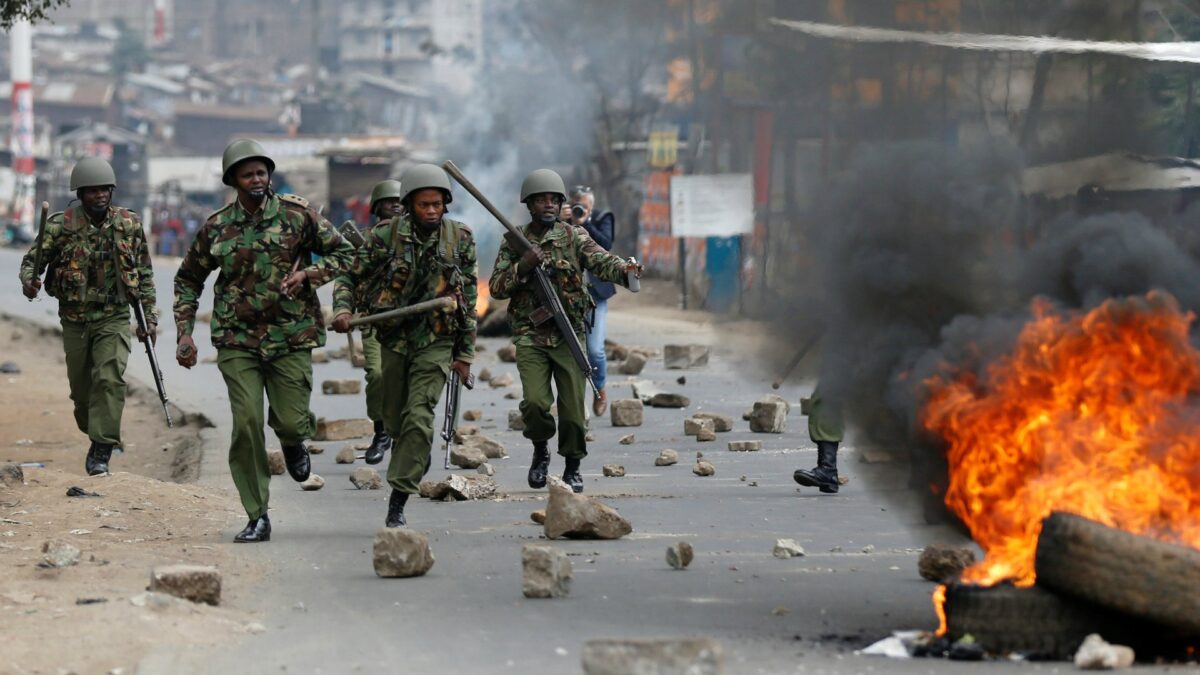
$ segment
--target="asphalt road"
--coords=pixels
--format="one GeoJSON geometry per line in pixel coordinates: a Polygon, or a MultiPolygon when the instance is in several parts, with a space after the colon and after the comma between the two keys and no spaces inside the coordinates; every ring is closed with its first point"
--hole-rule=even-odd
{"type": "MultiPolygon", "coordinates": [[[[617,541],[554,542],[571,556],[576,576],[569,599],[528,601],[521,594],[520,547],[543,538],[528,514],[544,505],[545,491],[530,491],[524,482],[530,448],[518,432],[506,431],[507,412],[518,403],[484,384],[464,396],[463,407],[483,410],[482,432],[504,443],[513,457],[494,461],[503,501],[444,503],[413,499],[407,511],[410,526],[429,535],[437,562],[426,577],[382,580],[372,573],[372,537],[384,520],[388,490],[358,491],[347,481],[353,466],[334,464],[337,442],[313,458],[314,470],[328,481],[322,491],[305,494],[285,475],[273,480],[271,543],[237,548],[238,553],[267,564],[271,572],[245,598],[267,629],[231,645],[155,652],[139,666],[140,673],[218,673],[467,672],[579,673],[582,644],[592,638],[708,636],[722,643],[729,673],[965,672],[979,670],[1053,670],[1066,664],[969,664],[930,660],[897,661],[857,655],[853,652],[897,629],[934,627],[929,595],[934,588],[915,573],[919,549],[930,542],[961,542],[953,530],[925,525],[900,473],[890,466],[861,463],[851,441],[841,455],[842,471],[851,481],[836,497],[796,489],[790,472],[816,463],[803,418],[794,408],[785,434],[752,434],[739,416],[769,388],[769,377],[753,375],[738,331],[695,315],[641,308],[626,297],[610,315],[610,337],[622,343],[655,347],[677,342],[711,344],[710,364],[690,371],[665,371],[661,359],[653,359],[641,376],[692,398],[688,410],[646,409],[644,426],[633,429],[612,428],[607,418],[591,422],[596,438],[584,467],[587,494],[600,497],[633,522],[634,534],[617,541]],[[684,416],[703,409],[734,415],[737,429],[708,444],[682,436],[684,416]],[[697,557],[687,571],[672,571],[663,560],[667,545],[681,539],[693,543],[697,557]],[[805,557],[781,560],[771,556],[775,539],[792,537],[808,551],[805,557]],[[717,467],[716,476],[701,479],[690,471],[697,449],[717,467]],[[763,452],[729,453],[727,441],[762,439],[763,452]],[[680,464],[655,468],[653,458],[667,447],[680,451],[680,464]],[[606,463],[622,463],[629,473],[623,478],[601,478],[600,467],[606,463]],[[616,442],[630,432],[637,438],[630,446],[616,442]]],[[[231,488],[225,460],[230,413],[215,363],[184,372],[172,359],[173,324],[165,319],[160,349],[169,393],[183,409],[203,411],[217,427],[208,431],[200,481],[231,488]]],[[[5,312],[50,323],[56,321],[54,300],[25,301],[15,281],[18,252],[0,249],[0,298],[5,312]]],[[[365,417],[362,396],[322,396],[320,380],[359,376],[345,359],[315,366],[314,412],[328,418],[365,417]]],[[[495,359],[501,339],[480,339],[484,347],[476,367],[516,375],[515,366],[495,359]]],[[[162,316],[169,318],[173,267],[156,267],[162,316]]],[[[631,396],[626,376],[612,375],[609,386],[613,399],[631,396]]],[[[795,402],[812,384],[794,382],[778,392],[795,402]]],[[[196,332],[201,360],[214,353],[203,325],[196,332]]],[[[143,357],[134,354],[131,375],[149,382],[143,357]]],[[[439,441],[431,475],[442,476],[439,441]]],[[[330,334],[331,347],[344,346],[345,337],[330,334]]],[[[227,542],[244,523],[230,523],[227,542]]],[[[210,283],[201,308],[212,305],[210,283]]],[[[555,457],[551,470],[561,473],[561,458],[555,457]]]]}

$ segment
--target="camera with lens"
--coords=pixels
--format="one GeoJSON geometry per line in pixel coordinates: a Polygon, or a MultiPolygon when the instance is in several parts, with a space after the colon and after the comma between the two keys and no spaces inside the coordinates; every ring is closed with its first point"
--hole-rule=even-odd
{"type": "Polygon", "coordinates": [[[574,218],[579,219],[584,218],[587,212],[586,208],[582,204],[576,203],[571,205],[570,210],[574,218]]]}

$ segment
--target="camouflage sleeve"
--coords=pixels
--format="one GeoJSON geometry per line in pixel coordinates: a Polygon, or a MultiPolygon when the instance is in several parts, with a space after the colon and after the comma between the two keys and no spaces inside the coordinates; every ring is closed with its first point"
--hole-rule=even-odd
{"type": "Polygon", "coordinates": [[[463,288],[464,312],[465,316],[455,340],[453,355],[454,360],[470,363],[474,360],[477,324],[476,305],[478,298],[478,265],[476,247],[473,237],[469,231],[464,231],[464,235],[459,243],[460,253],[459,258],[462,262],[460,270],[463,288]]]}
{"type": "Polygon", "coordinates": [[[43,234],[41,262],[41,269],[34,271],[34,264],[38,245],[36,240],[33,247],[23,257],[20,265],[19,276],[22,285],[31,281],[35,278],[41,278],[43,273],[57,257],[62,239],[62,214],[56,214],[47,220],[46,228],[43,234]]]}
{"type": "Polygon", "coordinates": [[[353,313],[356,309],[357,288],[368,281],[372,275],[377,274],[383,267],[383,261],[379,259],[387,250],[381,240],[377,230],[371,230],[363,233],[364,241],[360,247],[354,251],[349,266],[334,277],[333,302],[333,316],[345,313],[353,313]]]}
{"type": "Polygon", "coordinates": [[[138,299],[144,311],[147,323],[152,324],[159,324],[159,313],[157,305],[153,266],[145,233],[140,220],[135,218],[134,222],[138,226],[135,234],[136,248],[136,267],[138,282],[138,299]]]}
{"type": "Polygon", "coordinates": [[[197,233],[180,265],[174,281],[174,302],[173,309],[176,323],[177,339],[191,335],[194,328],[196,314],[206,278],[217,266],[217,262],[210,253],[211,247],[212,229],[207,222],[197,233]]]}
{"type": "Polygon", "coordinates": [[[331,280],[337,275],[349,269],[355,257],[355,249],[334,227],[331,223],[319,214],[310,210],[309,213],[314,225],[313,235],[310,242],[310,250],[321,255],[321,259],[313,263],[305,270],[308,274],[310,283],[316,288],[331,280]]]}
{"type": "Polygon", "coordinates": [[[507,234],[502,240],[489,284],[489,290],[492,297],[496,299],[509,299],[515,291],[527,281],[527,275],[521,274],[517,267],[521,255],[510,245],[507,234]]]}
{"type": "Polygon", "coordinates": [[[596,278],[626,286],[625,267],[630,263],[625,259],[610,253],[598,245],[582,227],[576,227],[574,232],[578,240],[581,261],[584,267],[593,274],[596,278]]]}

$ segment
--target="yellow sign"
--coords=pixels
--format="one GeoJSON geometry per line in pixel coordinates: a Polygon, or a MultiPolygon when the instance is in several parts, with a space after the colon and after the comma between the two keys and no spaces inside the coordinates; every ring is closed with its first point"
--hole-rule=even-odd
{"type": "Polygon", "coordinates": [[[651,132],[649,136],[649,165],[654,168],[666,168],[674,166],[678,160],[678,127],[651,132]]]}

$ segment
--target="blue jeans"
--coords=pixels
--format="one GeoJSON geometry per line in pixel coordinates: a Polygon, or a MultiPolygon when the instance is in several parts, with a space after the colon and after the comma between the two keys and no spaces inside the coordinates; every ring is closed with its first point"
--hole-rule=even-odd
{"type": "Polygon", "coordinates": [[[604,345],[606,332],[607,300],[597,300],[593,325],[586,337],[588,358],[592,366],[596,369],[595,386],[597,390],[603,390],[605,386],[607,377],[607,366],[604,345]]]}

